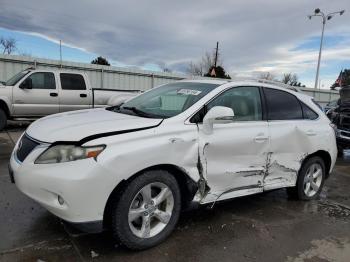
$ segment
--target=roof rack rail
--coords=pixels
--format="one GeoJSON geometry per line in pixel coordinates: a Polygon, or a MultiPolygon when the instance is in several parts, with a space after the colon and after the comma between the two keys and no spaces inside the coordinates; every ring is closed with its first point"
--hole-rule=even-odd
{"type": "Polygon", "coordinates": [[[282,83],[278,81],[262,79],[258,79],[259,82],[263,83],[270,84],[285,88],[296,92],[300,92],[300,88],[299,90],[297,87],[282,83]]]}
{"type": "Polygon", "coordinates": [[[235,77],[230,81],[257,81],[257,82],[269,84],[284,88],[297,92],[301,92],[302,91],[298,88],[297,87],[282,83],[278,81],[255,78],[249,77],[251,78],[245,77],[235,77]]]}

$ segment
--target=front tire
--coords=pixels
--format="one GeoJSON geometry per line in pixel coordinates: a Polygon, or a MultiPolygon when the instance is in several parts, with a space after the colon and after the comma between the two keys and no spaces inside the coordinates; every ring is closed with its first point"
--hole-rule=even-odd
{"type": "Polygon", "coordinates": [[[3,109],[0,108],[0,131],[1,131],[6,127],[7,123],[7,116],[3,109]]]}
{"type": "Polygon", "coordinates": [[[166,171],[162,170],[152,170],[144,173],[137,177],[128,184],[121,193],[120,197],[116,200],[112,214],[112,229],[113,235],[118,242],[130,249],[141,250],[152,247],[160,243],[166,239],[174,229],[177,223],[180,214],[181,206],[181,199],[179,187],[177,182],[173,175],[166,171]]]}
{"type": "Polygon", "coordinates": [[[291,197],[301,200],[311,200],[317,198],[321,192],[324,184],[325,178],[325,165],[323,159],[319,157],[315,156],[305,161],[300,170],[297,182],[296,187],[286,189],[288,193],[291,197]]]}

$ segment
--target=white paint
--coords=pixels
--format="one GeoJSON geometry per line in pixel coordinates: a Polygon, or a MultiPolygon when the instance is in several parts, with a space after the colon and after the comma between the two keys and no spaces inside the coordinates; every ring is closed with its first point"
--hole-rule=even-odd
{"type": "MultiPolygon", "coordinates": [[[[205,203],[261,192],[265,190],[295,185],[298,171],[304,157],[319,150],[328,151],[331,157],[331,171],[335,163],[337,152],[334,132],[329,124],[329,120],[319,108],[311,102],[311,97],[269,84],[252,81],[212,81],[220,85],[184,112],[165,120],[157,127],[141,131],[103,137],[87,142],[83,146],[106,145],[105,149],[98,157],[96,162],[92,158],[57,164],[34,164],[35,159],[49,146],[47,144],[35,148],[22,163],[16,160],[15,153],[19,144],[15,146],[10,162],[18,188],[23,192],[40,203],[57,216],[72,222],[83,222],[101,220],[107,200],[114,188],[123,180],[128,179],[145,168],[165,164],[177,166],[182,170],[195,182],[199,183],[200,179],[208,185],[209,191],[199,189],[193,201],[205,203]],[[233,122],[225,118],[233,115],[232,109],[213,109],[213,117],[205,117],[212,120],[211,132],[205,132],[204,124],[192,124],[189,119],[210,100],[225,90],[237,86],[251,86],[263,86],[279,89],[293,94],[319,114],[318,120],[233,122]],[[61,206],[56,199],[59,194],[64,199],[65,205],[61,206]],[[307,132],[312,128],[316,136],[308,136],[307,132]],[[200,161],[198,170],[198,158],[200,161]]],[[[57,141],[77,141],[87,136],[95,134],[153,126],[160,124],[161,120],[114,113],[101,109],[58,114],[41,119],[30,126],[26,132],[34,139],[50,143],[57,141]]]]}

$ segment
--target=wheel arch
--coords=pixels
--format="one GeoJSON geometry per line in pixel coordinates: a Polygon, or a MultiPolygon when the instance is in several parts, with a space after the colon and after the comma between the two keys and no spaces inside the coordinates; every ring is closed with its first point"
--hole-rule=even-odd
{"type": "Polygon", "coordinates": [[[303,161],[301,166],[309,159],[315,156],[317,156],[321,158],[324,162],[326,169],[326,178],[328,178],[330,174],[330,170],[332,162],[331,156],[328,151],[323,150],[319,150],[313,153],[308,155],[303,161]]]}
{"type": "Polygon", "coordinates": [[[178,166],[171,164],[160,164],[158,165],[152,166],[141,170],[136,173],[125,180],[122,180],[113,190],[109,196],[106,203],[104,211],[103,220],[103,225],[105,228],[109,228],[111,223],[110,219],[111,217],[111,213],[113,209],[113,204],[115,203],[115,199],[118,199],[120,194],[130,181],[143,174],[144,172],[154,170],[162,170],[167,171],[173,175],[178,182],[181,195],[182,209],[187,208],[190,204],[190,203],[198,189],[198,185],[189,175],[184,169],[178,166]]]}
{"type": "Polygon", "coordinates": [[[10,111],[8,105],[4,100],[0,98],[0,109],[3,109],[8,119],[9,117],[10,119],[10,111]]]}

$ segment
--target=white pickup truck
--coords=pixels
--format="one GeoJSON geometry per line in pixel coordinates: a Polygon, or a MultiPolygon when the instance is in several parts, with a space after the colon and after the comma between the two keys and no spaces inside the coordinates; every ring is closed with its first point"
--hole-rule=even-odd
{"type": "Polygon", "coordinates": [[[0,83],[0,131],[6,126],[8,119],[12,120],[23,119],[36,119],[51,114],[68,111],[97,107],[103,107],[109,105],[118,105],[141,92],[137,90],[126,90],[104,89],[92,88],[86,73],[58,70],[50,70],[28,69],[17,74],[5,82],[0,83]]]}

